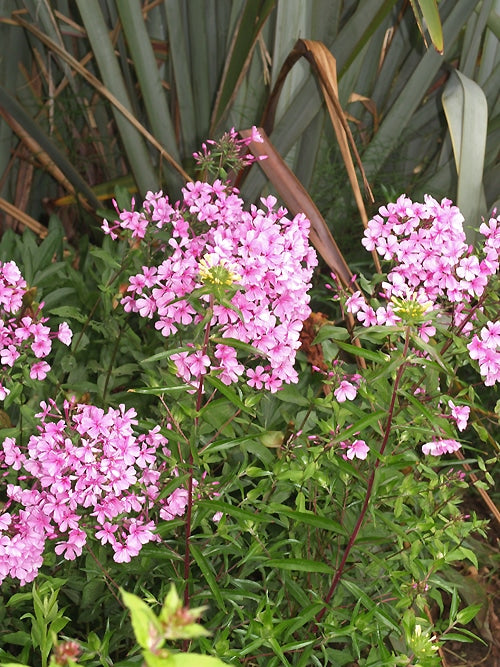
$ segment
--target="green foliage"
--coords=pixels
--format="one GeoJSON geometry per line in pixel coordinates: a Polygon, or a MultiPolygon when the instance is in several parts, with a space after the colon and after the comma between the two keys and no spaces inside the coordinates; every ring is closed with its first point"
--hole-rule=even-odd
{"type": "MultiPolygon", "coordinates": [[[[128,276],[146,263],[154,248],[106,240],[99,249],[82,243],[78,252],[67,247],[55,219],[47,237],[39,247],[28,231],[22,238],[6,233],[0,244],[0,259],[16,259],[55,322],[67,318],[75,332],[71,349],[58,351],[53,362],[53,383],[34,383],[29,393],[24,388],[6,408],[14,424],[22,413],[25,438],[33,429],[33,409],[41,399],[77,392],[81,399],[102,405],[124,403],[137,406],[143,426],[170,421],[169,441],[179,463],[179,475],[163,489],[165,497],[188,479],[192,468],[197,479],[217,480],[217,497],[203,484],[191,514],[189,575],[185,577],[185,519],[178,519],[159,525],[160,544],[147,544],[127,566],[115,564],[106,548],[95,542],[89,552],[72,563],[47,552],[43,573],[30,592],[19,591],[11,584],[2,587],[4,623],[0,636],[0,663],[55,665],[54,652],[78,643],[78,664],[127,667],[144,661],[152,667],[229,664],[282,665],[406,665],[410,662],[427,667],[440,663],[435,650],[448,639],[467,641],[474,636],[465,627],[481,609],[478,603],[463,605],[453,567],[464,560],[479,566],[473,537],[486,529],[483,520],[464,516],[460,500],[467,484],[458,477],[456,460],[430,460],[418,454],[418,446],[434,431],[453,437],[454,430],[438,405],[451,397],[480,410],[483,403],[471,385],[457,380],[457,373],[467,366],[466,348],[455,340],[443,353],[415,335],[415,313],[404,327],[375,327],[358,332],[362,347],[349,343],[344,327],[325,325],[316,338],[329,369],[342,362],[345,373],[356,373],[361,359],[366,366],[357,401],[337,402],[325,377],[312,371],[304,353],[299,359],[300,381],[273,395],[255,392],[245,385],[227,387],[215,377],[207,378],[207,392],[200,408],[175,374],[169,357],[187,342],[180,340],[167,349],[147,319],[124,313],[118,303],[128,276]],[[342,443],[361,435],[370,445],[370,461],[344,459],[342,443]],[[337,587],[329,594],[347,548],[349,553],[337,587]],[[431,624],[425,610],[434,601],[440,612],[431,624]],[[120,590],[131,617],[135,640],[118,597],[120,590]],[[195,608],[186,611],[175,590],[180,590],[195,608]],[[396,403],[392,425],[386,420],[392,397],[396,403]],[[203,630],[196,620],[205,608],[208,616],[203,630]],[[425,386],[427,400],[421,400],[415,387],[425,386]],[[366,515],[356,535],[356,527],[366,502],[366,515]],[[192,653],[179,652],[184,640],[192,653]],[[387,448],[379,449],[387,433],[387,448]],[[404,344],[409,335],[413,350],[404,344]]],[[[479,476],[486,448],[472,437],[465,444],[469,463],[479,476]]],[[[491,443],[491,424],[477,412],[473,425],[491,443]]],[[[241,357],[253,354],[253,347],[238,345],[241,357]]]]}

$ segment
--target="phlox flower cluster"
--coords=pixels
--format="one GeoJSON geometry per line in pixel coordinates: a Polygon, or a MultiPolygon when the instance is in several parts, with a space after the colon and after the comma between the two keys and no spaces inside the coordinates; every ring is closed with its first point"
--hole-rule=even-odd
{"type": "MultiPolygon", "coordinates": [[[[480,255],[476,255],[467,243],[463,227],[464,219],[458,208],[447,199],[438,202],[426,194],[423,203],[415,203],[403,195],[394,202],[380,208],[379,213],[368,224],[362,243],[368,251],[376,250],[384,259],[393,263],[382,286],[381,296],[389,302],[375,310],[358,290],[346,300],[346,307],[364,326],[383,325],[396,325],[402,321],[402,308],[407,315],[417,314],[421,322],[419,334],[426,343],[436,332],[431,316],[442,319],[461,329],[462,334],[469,335],[473,333],[475,313],[470,317],[471,311],[484,292],[489,279],[498,271],[500,248],[500,216],[490,218],[488,223],[482,222],[479,232],[485,237],[480,255]]],[[[498,322],[489,322],[479,335],[474,335],[468,347],[472,359],[477,359],[486,384],[492,385],[500,379],[500,339],[498,322]]]]}
{"type": "Polygon", "coordinates": [[[141,212],[123,211],[114,226],[104,223],[103,230],[116,238],[120,228],[129,230],[134,238],[142,238],[148,228],[168,230],[169,240],[162,248],[162,262],[156,266],[143,266],[141,272],[131,277],[122,303],[125,310],[155,320],[155,327],[166,338],[181,330],[186,340],[186,328],[203,320],[203,311],[212,306],[211,332],[223,338],[234,339],[254,346],[258,361],[251,367],[244,367],[229,340],[227,344],[219,342],[210,349],[191,347],[172,356],[178,375],[188,384],[196,383],[204,374],[214,372],[227,385],[244,378],[249,386],[274,392],[284,384],[298,380],[294,365],[296,350],[300,347],[299,336],[303,322],[310,314],[308,291],[313,270],[317,263],[316,253],[308,244],[309,222],[302,213],[289,219],[285,208],[276,208],[276,199],[270,196],[262,200],[262,208],[253,206],[246,212],[238,192],[217,179],[213,184],[199,181],[187,184],[183,191],[183,201],[173,206],[162,193],[148,193],[141,212]]]}
{"type": "Polygon", "coordinates": [[[168,442],[158,426],[147,432],[138,435],[135,431],[137,424],[136,412],[121,405],[106,411],[92,405],[65,402],[62,413],[52,401],[41,403],[41,412],[35,416],[40,420],[37,434],[31,436],[25,447],[19,447],[14,438],[9,437],[4,440],[0,452],[0,468],[6,481],[6,501],[0,515],[0,583],[8,576],[19,579],[22,584],[33,580],[42,564],[46,541],[55,541],[55,552],[70,561],[80,555],[89,535],[112,548],[115,562],[127,562],[139,553],[144,544],[159,539],[154,531],[156,516],[168,520],[184,515],[187,490],[180,486],[167,498],[159,498],[165,475],[176,476],[178,471],[169,464],[168,442]],[[17,480],[13,478],[13,471],[17,471],[17,480]]]}
{"type": "Polygon", "coordinates": [[[500,321],[493,322],[489,320],[478,335],[474,334],[471,341],[467,346],[469,351],[470,357],[478,362],[480,372],[484,379],[485,386],[492,386],[498,381],[500,381],[500,321]]]}
{"type": "Polygon", "coordinates": [[[422,452],[427,455],[438,456],[443,454],[452,453],[458,450],[461,446],[459,442],[453,439],[444,439],[436,438],[422,446],[422,452]]]}
{"type": "Polygon", "coordinates": [[[44,360],[51,351],[52,340],[56,337],[67,346],[71,343],[72,333],[66,322],[61,323],[57,332],[52,332],[46,324],[48,318],[42,317],[41,306],[35,310],[32,306],[32,295],[18,267],[14,261],[4,263],[0,262],[0,400],[4,400],[11,390],[6,386],[10,372],[18,360],[30,365],[30,379],[44,380],[51,366],[44,360]]]}

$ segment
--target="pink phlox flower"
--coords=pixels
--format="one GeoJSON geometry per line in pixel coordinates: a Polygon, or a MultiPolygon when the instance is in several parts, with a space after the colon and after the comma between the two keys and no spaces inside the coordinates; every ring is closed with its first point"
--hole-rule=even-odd
{"type": "Polygon", "coordinates": [[[30,378],[33,379],[41,380],[45,379],[47,375],[50,370],[50,365],[44,361],[40,361],[33,364],[30,370],[30,378]]]}
{"type": "Polygon", "coordinates": [[[237,359],[237,353],[235,349],[226,345],[217,344],[215,349],[214,356],[219,360],[221,371],[219,377],[224,384],[229,385],[233,382],[237,381],[239,376],[245,371],[244,367],[237,359]]]}
{"type": "Polygon", "coordinates": [[[339,403],[345,402],[347,400],[354,400],[357,394],[357,389],[355,385],[350,382],[346,380],[342,380],[339,385],[334,391],[334,395],[339,403]]]}
{"type": "Polygon", "coordinates": [[[269,374],[265,370],[263,366],[259,365],[254,369],[250,368],[246,370],[246,374],[249,379],[248,379],[247,383],[249,386],[259,390],[263,388],[264,384],[269,380],[269,374]]]}
{"type": "Polygon", "coordinates": [[[450,439],[436,439],[422,445],[422,452],[426,455],[439,456],[443,454],[452,453],[456,451],[462,447],[456,440],[450,439]]]}
{"type": "Polygon", "coordinates": [[[113,547],[116,543],[115,534],[118,528],[118,526],[109,522],[110,521],[105,521],[101,528],[95,533],[96,538],[104,545],[108,543],[113,547]]]}
{"type": "Polygon", "coordinates": [[[116,240],[119,236],[115,233],[120,227],[120,225],[116,223],[110,225],[107,219],[104,219],[101,225],[101,228],[105,234],[110,236],[112,240],[116,240]]]}
{"type": "Polygon", "coordinates": [[[211,362],[209,357],[200,350],[199,350],[187,356],[185,362],[189,370],[190,375],[196,378],[203,376],[207,371],[210,366],[211,362]]]}
{"type": "Polygon", "coordinates": [[[372,307],[365,303],[362,307],[357,314],[357,319],[364,325],[362,326],[368,327],[373,326],[377,324],[377,319],[375,311],[372,307]]]}
{"type": "Polygon", "coordinates": [[[58,340],[68,347],[71,343],[73,333],[69,326],[66,322],[62,322],[59,326],[57,336],[58,340]]]}
{"type": "Polygon", "coordinates": [[[422,324],[419,328],[418,331],[420,337],[425,343],[429,342],[430,338],[436,334],[436,329],[430,320],[422,324]]]}
{"type": "Polygon", "coordinates": [[[168,521],[173,519],[177,516],[183,516],[185,512],[188,502],[188,490],[182,487],[179,487],[174,490],[166,500],[160,511],[160,517],[163,519],[168,521]]]}
{"type": "Polygon", "coordinates": [[[26,460],[25,456],[17,445],[15,439],[11,437],[8,437],[3,440],[2,446],[4,454],[4,462],[6,466],[12,467],[13,470],[20,470],[26,460]]]}
{"type": "Polygon", "coordinates": [[[55,553],[59,555],[64,555],[65,560],[72,560],[81,555],[83,547],[86,542],[86,534],[82,529],[77,528],[69,531],[68,537],[66,541],[59,542],[55,547],[55,553]]]}
{"type": "Polygon", "coordinates": [[[13,367],[16,360],[19,358],[20,354],[18,350],[15,346],[11,344],[4,348],[0,352],[0,357],[1,363],[10,367],[13,367]]]}
{"type": "Polygon", "coordinates": [[[457,427],[459,431],[463,431],[467,426],[468,421],[470,413],[470,406],[457,406],[451,399],[447,402],[451,410],[451,416],[456,421],[457,427]]]}
{"type": "Polygon", "coordinates": [[[118,541],[116,541],[113,545],[114,554],[113,559],[116,563],[129,563],[131,560],[131,558],[137,555],[135,548],[132,548],[128,545],[118,541]]]}
{"type": "Polygon", "coordinates": [[[357,458],[361,460],[365,460],[369,451],[369,448],[365,441],[360,439],[356,439],[352,444],[348,445],[345,456],[350,460],[357,458]]]}

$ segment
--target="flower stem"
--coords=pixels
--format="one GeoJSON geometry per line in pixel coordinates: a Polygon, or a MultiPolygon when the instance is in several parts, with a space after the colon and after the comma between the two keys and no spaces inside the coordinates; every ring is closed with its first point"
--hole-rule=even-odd
{"type": "MultiPolygon", "coordinates": [[[[199,412],[202,406],[204,379],[205,374],[200,374],[198,378],[198,384],[196,396],[196,401],[194,422],[193,437],[190,443],[190,448],[188,462],[188,493],[185,526],[185,543],[184,566],[184,579],[185,583],[184,596],[184,606],[188,608],[190,597],[189,588],[190,566],[191,562],[190,549],[191,530],[193,495],[193,466],[194,462],[193,449],[198,443],[199,412]]],[[[211,319],[209,319],[206,325],[202,351],[205,355],[208,348],[209,342],[211,323],[211,319]]],[[[214,297],[210,294],[210,311],[213,307],[214,297]]]]}
{"type": "MultiPolygon", "coordinates": [[[[327,610],[327,606],[334,594],[343,573],[346,562],[352,548],[363,523],[370,501],[374,483],[376,472],[381,462],[389,437],[391,430],[398,389],[406,366],[406,360],[399,367],[396,376],[391,397],[384,434],[378,457],[375,462],[372,472],[368,481],[364,501],[356,524],[351,534],[347,545],[328,592],[324,600],[324,604],[316,616],[315,622],[319,623],[327,610]]],[[[403,359],[406,359],[408,352],[410,336],[410,327],[407,327],[403,352],[403,359]]]]}

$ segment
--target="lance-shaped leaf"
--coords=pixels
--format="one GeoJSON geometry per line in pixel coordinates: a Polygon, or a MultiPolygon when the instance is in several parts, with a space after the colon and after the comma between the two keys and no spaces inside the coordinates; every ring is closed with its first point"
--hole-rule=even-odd
{"type": "MultiPolygon", "coordinates": [[[[428,50],[418,63],[406,81],[404,86],[385,115],[376,134],[363,154],[363,162],[369,178],[373,179],[380,170],[400,139],[401,135],[429,90],[443,61],[441,56],[435,50],[428,50]]],[[[469,0],[457,0],[443,24],[444,38],[447,44],[451,46],[461,33],[464,24],[474,10],[474,3],[469,0]]]]}
{"type": "MultiPolygon", "coordinates": [[[[155,137],[169,152],[176,162],[180,161],[174,128],[167,103],[151,41],[146,26],[139,3],[118,2],[117,7],[129,50],[134,64],[139,84],[150,124],[155,137]]],[[[166,173],[167,184],[170,191],[178,192],[183,184],[175,171],[169,169],[166,173]]]]}
{"type": "MultiPolygon", "coordinates": [[[[114,52],[114,48],[110,38],[108,28],[104,20],[100,5],[97,0],[76,1],[92,47],[94,56],[99,68],[104,84],[113,95],[132,115],[132,107],[124,80],[114,52]]],[[[142,193],[154,188],[158,189],[158,180],[142,137],[123,115],[113,108],[113,112],[118,129],[138,186],[142,193]]]]}
{"type": "Polygon", "coordinates": [[[444,42],[442,26],[436,0],[410,0],[417,24],[425,42],[425,28],[426,26],[433,45],[439,54],[443,54],[444,50],[444,42]]]}

